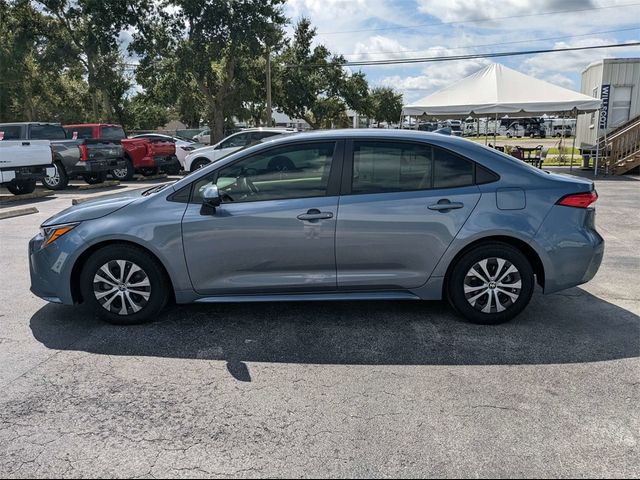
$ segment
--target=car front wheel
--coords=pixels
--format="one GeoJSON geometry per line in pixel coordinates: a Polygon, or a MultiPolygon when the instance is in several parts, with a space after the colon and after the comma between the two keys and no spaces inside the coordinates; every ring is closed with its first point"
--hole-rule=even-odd
{"type": "Polygon", "coordinates": [[[191,164],[191,168],[190,171],[194,171],[199,169],[202,168],[212,162],[205,158],[198,158],[191,164]]]}
{"type": "Polygon", "coordinates": [[[83,300],[104,320],[112,324],[129,325],[147,322],[155,318],[166,304],[169,288],[169,284],[162,267],[155,258],[142,249],[131,245],[110,245],[95,252],[87,261],[82,270],[80,281],[83,300]]]}
{"type": "Polygon", "coordinates": [[[534,272],[528,259],[517,249],[510,245],[499,243],[492,243],[479,246],[465,253],[455,264],[448,279],[447,286],[448,300],[455,309],[470,322],[480,324],[498,324],[506,322],[514,318],[529,304],[534,288],[534,272]]]}

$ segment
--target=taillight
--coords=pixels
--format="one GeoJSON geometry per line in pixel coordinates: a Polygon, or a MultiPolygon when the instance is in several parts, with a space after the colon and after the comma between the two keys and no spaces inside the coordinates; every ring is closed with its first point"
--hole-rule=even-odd
{"type": "Polygon", "coordinates": [[[598,198],[596,191],[592,191],[585,193],[579,193],[566,195],[560,199],[557,203],[559,205],[580,208],[586,208],[593,204],[598,198]]]}
{"type": "Polygon", "coordinates": [[[153,143],[149,142],[145,144],[146,148],[147,156],[153,156],[153,151],[152,144],[153,143]]]}
{"type": "Polygon", "coordinates": [[[83,161],[87,161],[89,158],[89,154],[87,145],[83,144],[84,145],[79,145],[80,155],[80,160],[83,161]]]}

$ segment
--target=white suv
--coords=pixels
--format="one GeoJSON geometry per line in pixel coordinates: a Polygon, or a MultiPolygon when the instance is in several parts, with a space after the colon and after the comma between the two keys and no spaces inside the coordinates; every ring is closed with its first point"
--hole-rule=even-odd
{"type": "Polygon", "coordinates": [[[193,151],[186,156],[184,160],[184,165],[185,171],[194,171],[212,162],[214,162],[244,147],[269,137],[282,134],[296,132],[292,129],[282,128],[253,128],[240,131],[231,135],[214,145],[200,148],[193,151]]]}

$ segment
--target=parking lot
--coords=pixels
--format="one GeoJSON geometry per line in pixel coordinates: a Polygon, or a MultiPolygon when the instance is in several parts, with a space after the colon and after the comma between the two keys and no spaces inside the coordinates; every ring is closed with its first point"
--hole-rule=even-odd
{"type": "Polygon", "coordinates": [[[0,210],[37,207],[38,213],[0,220],[1,273],[0,306],[0,475],[7,477],[230,477],[481,477],[640,477],[640,177],[598,179],[597,226],[607,243],[604,262],[593,282],[546,297],[537,292],[530,306],[512,323],[494,327],[472,325],[459,320],[444,302],[359,302],[238,304],[173,306],[152,324],[121,328],[100,322],[83,308],[47,304],[29,292],[27,244],[43,220],[77,200],[149,185],[155,181],[131,182],[113,189],[69,190],[44,198],[1,205],[0,210]]]}

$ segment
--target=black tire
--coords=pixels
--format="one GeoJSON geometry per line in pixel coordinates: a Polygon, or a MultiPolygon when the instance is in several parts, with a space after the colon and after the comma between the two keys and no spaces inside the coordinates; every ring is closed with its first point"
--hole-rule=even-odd
{"type": "MultiPolygon", "coordinates": [[[[80,285],[83,301],[93,309],[99,317],[109,323],[120,325],[130,325],[148,322],[156,318],[166,304],[170,291],[170,284],[160,263],[150,254],[144,250],[134,245],[117,244],[107,246],[97,251],[90,256],[83,267],[80,277],[80,285]],[[93,282],[96,275],[104,265],[113,275],[112,279],[127,278],[132,270],[131,263],[137,266],[142,270],[132,273],[129,279],[130,283],[121,288],[114,282],[93,282]],[[101,300],[108,304],[106,308],[96,296],[96,291],[98,294],[114,291],[114,295],[106,295],[101,300]],[[145,276],[150,286],[139,286],[137,290],[131,289],[131,283],[146,283],[145,276]],[[148,287],[148,299],[133,292],[146,290],[148,287]],[[116,260],[121,260],[125,262],[124,274],[120,272],[120,266],[116,260]],[[126,314],[119,314],[123,307],[124,300],[126,314]],[[134,311],[134,305],[141,310],[134,311]],[[112,296],[116,298],[109,302],[112,296]]],[[[102,278],[108,277],[103,273],[102,278]]]]}
{"type": "Polygon", "coordinates": [[[15,195],[20,195],[32,193],[36,190],[36,180],[16,180],[15,182],[7,185],[9,192],[15,195]]]}
{"type": "Polygon", "coordinates": [[[133,164],[130,158],[126,157],[125,160],[125,166],[124,168],[111,171],[111,175],[117,180],[122,181],[129,181],[133,179],[135,172],[133,164]]]}
{"type": "Polygon", "coordinates": [[[104,183],[105,181],[107,176],[107,172],[100,172],[92,174],[87,174],[83,175],[83,178],[85,182],[91,185],[96,184],[104,183]]]}
{"type": "Polygon", "coordinates": [[[64,167],[61,162],[57,161],[53,163],[56,170],[56,172],[53,177],[46,177],[46,176],[42,179],[42,183],[45,188],[56,191],[65,189],[68,185],[69,181],[69,177],[64,167]]]}
{"type": "Polygon", "coordinates": [[[165,173],[169,175],[177,175],[180,173],[181,169],[181,165],[176,161],[176,163],[168,166],[164,168],[165,173]]]}
{"type": "Polygon", "coordinates": [[[463,254],[456,262],[449,275],[446,283],[447,293],[447,298],[454,309],[469,321],[476,324],[491,325],[504,323],[516,317],[529,303],[534,289],[534,273],[531,264],[522,252],[507,244],[496,242],[479,245],[463,254]],[[471,273],[471,268],[479,265],[484,260],[488,260],[483,265],[487,268],[489,275],[488,282],[471,273]],[[497,272],[499,259],[505,260],[501,272],[497,272]],[[517,270],[513,273],[507,273],[510,268],[507,263],[511,264],[517,270]],[[519,280],[520,289],[503,287],[510,284],[516,288],[519,280]],[[503,275],[503,284],[499,280],[500,274],[503,275]],[[517,299],[511,299],[517,292],[517,299]],[[488,311],[481,311],[488,307],[488,311]],[[465,285],[468,290],[465,294],[465,285]],[[498,305],[503,308],[501,312],[498,305]]]}
{"type": "Polygon", "coordinates": [[[157,175],[159,170],[158,169],[157,167],[149,167],[145,168],[141,168],[140,170],[140,173],[144,176],[150,176],[157,175]]]}
{"type": "Polygon", "coordinates": [[[198,158],[192,162],[190,171],[194,171],[199,169],[202,168],[212,162],[205,158],[198,158]]]}

